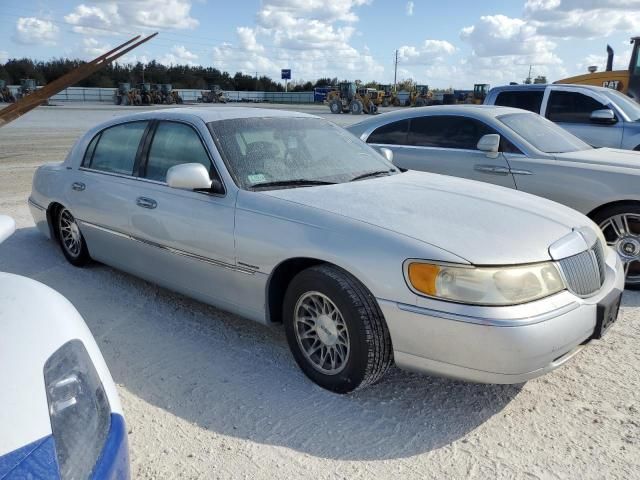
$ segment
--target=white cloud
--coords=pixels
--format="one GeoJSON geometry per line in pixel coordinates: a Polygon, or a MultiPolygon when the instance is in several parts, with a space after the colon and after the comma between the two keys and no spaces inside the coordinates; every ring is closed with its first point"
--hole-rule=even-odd
{"type": "Polygon", "coordinates": [[[408,1],[406,5],[405,10],[407,16],[413,16],[414,10],[414,2],[412,1],[408,1]]]}
{"type": "Polygon", "coordinates": [[[171,50],[171,51],[160,57],[159,62],[165,65],[197,65],[198,56],[191,52],[181,45],[175,45],[171,50]]]}
{"type": "Polygon", "coordinates": [[[444,55],[448,56],[452,54],[456,51],[456,47],[447,41],[441,40],[435,40],[429,39],[419,46],[401,46],[398,50],[399,61],[409,64],[431,64],[445,61],[444,55]]]}
{"type": "Polygon", "coordinates": [[[191,0],[164,0],[160,2],[153,0],[108,0],[96,2],[100,5],[90,5],[80,4],[70,13],[64,17],[66,22],[74,25],[73,30],[82,33],[89,33],[93,35],[109,35],[123,30],[128,31],[133,27],[155,29],[190,29],[199,26],[199,21],[191,16],[191,0]]]}
{"type": "Polygon", "coordinates": [[[291,68],[295,79],[315,79],[321,76],[338,76],[344,78],[362,77],[368,79],[380,78],[384,69],[366,49],[356,49],[351,44],[358,20],[356,8],[369,4],[371,0],[265,0],[257,13],[255,27],[241,27],[237,29],[238,45],[222,44],[213,49],[214,66],[234,71],[257,72],[279,78],[280,68],[291,68]]]}
{"type": "Polygon", "coordinates": [[[51,21],[34,17],[20,17],[17,22],[13,38],[17,43],[35,45],[55,45],[58,36],[59,28],[51,21]]]}
{"type": "Polygon", "coordinates": [[[525,19],[541,34],[554,37],[565,38],[591,38],[607,36],[617,32],[623,32],[636,33],[638,23],[640,23],[640,0],[527,0],[525,4],[525,19]]]}
{"type": "Polygon", "coordinates": [[[82,47],[83,57],[87,58],[92,59],[103,54],[112,49],[112,46],[108,44],[100,42],[94,38],[90,37],[82,39],[83,49],[82,47]]]}

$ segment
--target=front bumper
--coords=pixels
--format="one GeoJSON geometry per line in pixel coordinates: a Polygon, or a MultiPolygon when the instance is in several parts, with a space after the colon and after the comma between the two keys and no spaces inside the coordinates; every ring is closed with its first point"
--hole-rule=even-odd
{"type": "Polygon", "coordinates": [[[92,480],[126,480],[130,479],[129,459],[127,433],[124,418],[120,415],[112,412],[111,417],[111,426],[101,454],[94,468],[92,480]]]}
{"type": "Polygon", "coordinates": [[[592,337],[596,324],[598,303],[612,291],[624,289],[624,271],[619,258],[612,250],[607,259],[607,274],[604,284],[597,294],[585,299],[580,298],[566,291],[539,301],[512,307],[478,307],[464,306],[438,301],[419,299],[416,306],[378,299],[392,338],[395,362],[400,368],[475,382],[508,384],[525,382],[559,367],[577,354],[592,337]]]}

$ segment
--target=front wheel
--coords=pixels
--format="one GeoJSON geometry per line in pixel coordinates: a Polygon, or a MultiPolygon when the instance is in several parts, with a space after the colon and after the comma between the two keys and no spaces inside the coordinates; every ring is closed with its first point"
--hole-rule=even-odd
{"type": "Polygon", "coordinates": [[[626,203],[612,206],[605,208],[593,216],[593,221],[599,225],[609,246],[615,250],[621,258],[624,265],[626,278],[625,286],[629,289],[640,289],[640,204],[626,203]]]}
{"type": "Polygon", "coordinates": [[[337,393],[347,393],[372,384],[381,379],[393,361],[390,335],[381,311],[373,295],[355,278],[343,270],[329,265],[321,265],[304,270],[295,277],[289,286],[284,299],[284,325],[289,346],[297,363],[304,373],[319,386],[337,393]]]}
{"type": "Polygon", "coordinates": [[[329,104],[329,106],[331,113],[336,114],[340,114],[342,111],[342,105],[340,101],[338,100],[332,100],[329,104]]]}
{"type": "Polygon", "coordinates": [[[58,238],[64,255],[69,262],[75,266],[79,267],[88,264],[91,260],[86,243],[74,217],[69,210],[63,207],[59,212],[57,218],[57,228],[58,238]]]}

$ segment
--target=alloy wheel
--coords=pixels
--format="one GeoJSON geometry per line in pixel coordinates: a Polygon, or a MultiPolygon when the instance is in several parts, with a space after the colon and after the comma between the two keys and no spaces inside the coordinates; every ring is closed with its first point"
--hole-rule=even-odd
{"type": "Polygon", "coordinates": [[[640,285],[640,214],[628,213],[624,214],[613,215],[602,222],[599,225],[602,230],[608,245],[612,247],[620,256],[624,265],[627,285],[640,285]]]}
{"type": "Polygon", "coordinates": [[[335,375],[341,372],[345,367],[349,358],[350,348],[350,341],[347,327],[341,312],[328,296],[316,291],[304,293],[299,299],[295,305],[294,322],[295,336],[304,356],[317,371],[327,375],[335,375]]]}
{"type": "Polygon", "coordinates": [[[63,209],[60,213],[59,218],[59,231],[63,246],[69,255],[73,257],[78,257],[81,252],[81,236],[79,228],[72,214],[67,209],[63,209]]]}

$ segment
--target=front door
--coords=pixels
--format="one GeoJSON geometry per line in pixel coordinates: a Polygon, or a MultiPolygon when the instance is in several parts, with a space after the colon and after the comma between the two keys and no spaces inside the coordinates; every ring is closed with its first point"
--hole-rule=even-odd
{"type": "Polygon", "coordinates": [[[601,147],[620,148],[624,129],[624,120],[619,118],[616,123],[608,124],[594,123],[590,118],[593,110],[610,109],[609,103],[589,92],[578,92],[565,87],[561,89],[554,89],[550,91],[546,106],[546,117],[592,146],[601,147]]]}
{"type": "Polygon", "coordinates": [[[149,145],[144,152],[135,193],[130,200],[132,204],[130,220],[132,234],[138,241],[139,257],[134,260],[150,279],[160,284],[207,302],[231,309],[238,303],[236,284],[243,273],[236,268],[234,245],[234,223],[235,199],[233,195],[171,188],[165,183],[167,170],[172,166],[185,163],[200,163],[206,166],[212,176],[218,176],[210,156],[196,128],[189,124],[171,121],[159,121],[149,145]]]}

